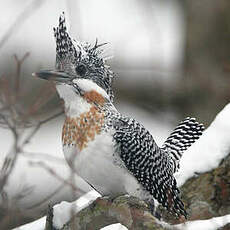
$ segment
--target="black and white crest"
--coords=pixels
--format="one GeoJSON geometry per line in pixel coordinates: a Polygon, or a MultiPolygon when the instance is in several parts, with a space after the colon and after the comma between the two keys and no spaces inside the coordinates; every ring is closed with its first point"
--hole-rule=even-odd
{"type": "Polygon", "coordinates": [[[54,35],[56,42],[56,69],[66,72],[74,76],[89,79],[93,81],[101,87],[106,90],[112,101],[114,96],[113,94],[112,85],[114,74],[110,69],[110,67],[105,63],[105,59],[102,54],[103,52],[102,46],[107,43],[99,44],[97,38],[94,46],[86,42],[81,42],[71,38],[67,31],[64,12],[63,12],[59,19],[59,26],[54,29],[54,35]]]}
{"type": "Polygon", "coordinates": [[[57,57],[61,59],[66,57],[71,56],[74,58],[77,58],[77,53],[72,41],[72,40],[67,32],[64,13],[60,16],[59,21],[59,27],[55,28],[54,29],[54,34],[56,41],[56,51],[57,57]]]}

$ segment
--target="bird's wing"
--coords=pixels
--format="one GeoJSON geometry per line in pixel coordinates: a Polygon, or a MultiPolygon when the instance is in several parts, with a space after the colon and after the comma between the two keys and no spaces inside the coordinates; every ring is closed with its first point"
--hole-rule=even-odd
{"type": "Polygon", "coordinates": [[[166,208],[170,211],[179,215],[187,215],[182,201],[180,200],[179,189],[177,188],[176,181],[173,175],[173,165],[171,157],[165,152],[157,146],[151,134],[139,123],[132,119],[126,118],[124,117],[115,121],[113,126],[115,130],[114,137],[116,144],[117,144],[120,156],[128,170],[133,174],[141,185],[160,203],[166,208]]]}

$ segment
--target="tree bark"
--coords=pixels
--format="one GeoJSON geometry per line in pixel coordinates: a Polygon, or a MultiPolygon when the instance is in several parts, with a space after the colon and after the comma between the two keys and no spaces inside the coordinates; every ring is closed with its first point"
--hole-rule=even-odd
{"type": "MultiPolygon", "coordinates": [[[[121,223],[130,230],[158,230],[167,229],[167,224],[162,226],[156,218],[152,216],[147,205],[142,201],[134,197],[122,196],[113,200],[105,197],[97,199],[87,207],[76,214],[73,217],[70,221],[63,226],[62,230],[98,230],[106,226],[117,223],[121,223]]],[[[187,220],[202,220],[214,217],[226,215],[230,213],[230,184],[229,180],[230,176],[230,153],[226,158],[221,161],[219,167],[208,172],[203,173],[191,178],[181,187],[182,199],[184,201],[186,209],[189,215],[187,220]]],[[[178,219],[160,206],[159,206],[157,211],[161,214],[164,221],[172,225],[181,223],[183,219],[178,219]]],[[[48,212],[47,220],[48,224],[46,230],[53,229],[49,227],[52,217],[52,212],[48,212]]],[[[228,225],[222,229],[227,229],[228,225]]]]}
{"type": "MultiPolygon", "coordinates": [[[[188,213],[188,221],[197,220],[202,220],[225,215],[230,214],[230,158],[230,154],[225,158],[223,159],[218,167],[208,172],[203,173],[191,178],[181,187],[182,199],[184,201],[186,209],[188,213]]],[[[160,207],[160,211],[158,211],[163,213],[163,219],[167,222],[173,224],[180,223],[174,217],[160,207]]]]}
{"type": "MultiPolygon", "coordinates": [[[[69,222],[65,224],[61,230],[99,230],[104,227],[112,224],[119,223],[125,226],[130,230],[161,230],[165,229],[162,225],[158,223],[157,219],[151,215],[147,205],[142,201],[137,198],[133,197],[125,196],[120,196],[113,200],[107,197],[98,198],[92,203],[87,207],[79,212],[80,213],[75,214],[69,222]]],[[[47,227],[46,230],[50,230],[47,227]]],[[[47,220],[51,218],[47,218],[47,220]]]]}

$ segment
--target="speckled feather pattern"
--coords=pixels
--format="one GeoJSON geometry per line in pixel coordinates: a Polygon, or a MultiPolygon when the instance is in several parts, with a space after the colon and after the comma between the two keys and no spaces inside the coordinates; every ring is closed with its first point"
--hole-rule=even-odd
{"type": "Polygon", "coordinates": [[[79,175],[95,187],[98,186],[98,191],[103,191],[107,194],[114,193],[127,192],[130,186],[136,188],[129,190],[134,193],[141,188],[141,192],[137,192],[139,198],[144,199],[147,197],[154,198],[166,208],[170,211],[178,216],[182,215],[187,216],[183,203],[180,198],[180,192],[173,174],[179,167],[179,161],[184,151],[199,138],[203,131],[204,127],[193,118],[186,118],[172,133],[161,148],[155,142],[152,136],[140,123],[133,119],[122,115],[116,110],[112,103],[113,99],[112,82],[114,75],[101,56],[101,46],[96,42],[93,47],[88,43],[79,42],[72,39],[67,32],[64,14],[60,18],[58,27],[54,29],[54,34],[56,41],[56,68],[67,73],[73,79],[69,85],[57,85],[58,92],[65,101],[65,111],[67,116],[63,128],[62,139],[64,152],[67,159],[73,160],[72,155],[77,158],[75,164],[78,168],[79,175]],[[76,69],[79,65],[84,65],[85,70],[80,76],[76,69]],[[81,94],[77,94],[76,87],[81,87],[81,94]],[[103,88],[106,95],[99,95],[103,88]],[[92,83],[95,83],[95,91],[92,90],[92,83]],[[86,84],[85,79],[89,80],[91,84],[86,84]],[[78,81],[78,79],[84,79],[84,81],[78,81]],[[135,183],[128,183],[131,181],[135,183]]]}
{"type": "MultiPolygon", "coordinates": [[[[116,131],[114,135],[114,139],[120,148],[120,155],[128,170],[133,174],[146,190],[166,208],[170,211],[177,214],[178,216],[182,215],[187,216],[183,203],[180,198],[180,192],[173,174],[178,170],[178,163],[184,151],[201,136],[204,129],[203,124],[198,123],[195,118],[188,117],[179,124],[167,139],[161,149],[157,144],[156,144],[151,134],[138,122],[130,118],[117,115],[113,118],[113,127],[116,131]]],[[[109,117],[113,117],[110,113],[109,117]]]]}
{"type": "MultiPolygon", "coordinates": [[[[138,181],[142,186],[143,190],[148,192],[150,194],[168,210],[178,216],[182,215],[187,216],[183,203],[180,198],[180,193],[175,179],[173,175],[175,170],[175,158],[168,149],[158,147],[149,131],[142,125],[134,119],[122,115],[114,109],[111,103],[107,103],[102,106],[92,107],[89,112],[81,114],[81,117],[72,119],[68,118],[67,117],[63,129],[63,145],[75,145],[80,150],[87,147],[87,143],[94,140],[95,136],[103,132],[110,132],[114,130],[113,135],[114,149],[120,157],[126,168],[138,181]]],[[[176,130],[180,130],[182,123],[174,130],[173,134],[177,144],[181,137],[175,137],[175,131],[176,130]]],[[[186,130],[185,135],[187,136],[190,130],[186,130]]],[[[197,135],[193,138],[193,142],[197,139],[197,135]]],[[[201,124],[196,123],[199,128],[200,130],[201,124]]],[[[184,122],[188,122],[188,117],[184,122]]],[[[203,133],[199,132],[199,136],[203,133]]],[[[167,140],[171,140],[170,136],[167,140]]]]}
{"type": "Polygon", "coordinates": [[[102,56],[103,50],[101,47],[106,44],[98,44],[98,40],[93,46],[89,43],[85,42],[81,42],[77,40],[71,38],[67,30],[65,20],[65,16],[63,12],[59,19],[59,26],[54,29],[54,35],[56,42],[56,69],[64,71],[71,75],[75,75],[77,74],[75,70],[77,66],[82,65],[86,66],[86,72],[82,78],[90,79],[105,90],[109,96],[111,101],[113,101],[114,95],[111,87],[113,82],[114,74],[113,72],[107,64],[102,56]]]}
{"type": "Polygon", "coordinates": [[[109,117],[112,118],[113,128],[115,129],[114,138],[115,142],[118,147],[120,156],[128,170],[137,178],[138,182],[142,185],[144,190],[148,191],[155,199],[171,212],[175,213],[179,216],[182,215],[186,216],[187,215],[180,197],[179,189],[177,188],[176,181],[173,175],[173,163],[168,153],[157,146],[152,136],[140,123],[133,119],[117,114],[113,117],[110,113],[109,117]]]}
{"type": "Polygon", "coordinates": [[[63,127],[62,134],[62,141],[63,145],[73,146],[77,147],[80,151],[85,148],[87,147],[87,143],[94,140],[96,135],[100,134],[102,127],[104,124],[104,115],[103,113],[99,113],[96,107],[92,106],[89,111],[81,114],[80,117],[74,118],[66,117],[63,127]]]}

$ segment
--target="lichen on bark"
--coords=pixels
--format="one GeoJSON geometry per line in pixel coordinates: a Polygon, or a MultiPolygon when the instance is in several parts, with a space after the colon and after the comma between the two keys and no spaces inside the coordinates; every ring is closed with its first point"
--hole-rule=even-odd
{"type": "MultiPolygon", "coordinates": [[[[202,220],[220,216],[226,215],[230,213],[230,158],[230,154],[222,160],[218,167],[208,172],[202,173],[195,176],[186,181],[184,185],[181,187],[182,199],[184,201],[186,209],[188,213],[188,220],[202,220]]],[[[164,213],[163,216],[164,220],[173,224],[178,223],[178,220],[165,211],[161,207],[160,210],[164,213]]]]}
{"type": "MultiPolygon", "coordinates": [[[[167,225],[161,225],[156,218],[152,216],[146,203],[134,197],[126,196],[121,196],[112,200],[108,197],[99,198],[92,203],[90,205],[74,215],[70,221],[63,226],[62,230],[98,230],[106,226],[117,223],[121,223],[130,230],[159,230],[166,229],[167,225]]],[[[230,185],[229,181],[230,175],[230,154],[223,159],[217,168],[204,173],[198,174],[186,181],[184,185],[181,187],[182,199],[184,201],[186,209],[189,215],[187,220],[202,220],[225,215],[230,213],[230,185]]],[[[181,223],[181,220],[172,215],[160,206],[159,206],[157,211],[162,215],[162,218],[166,223],[175,224],[181,223]]]]}

